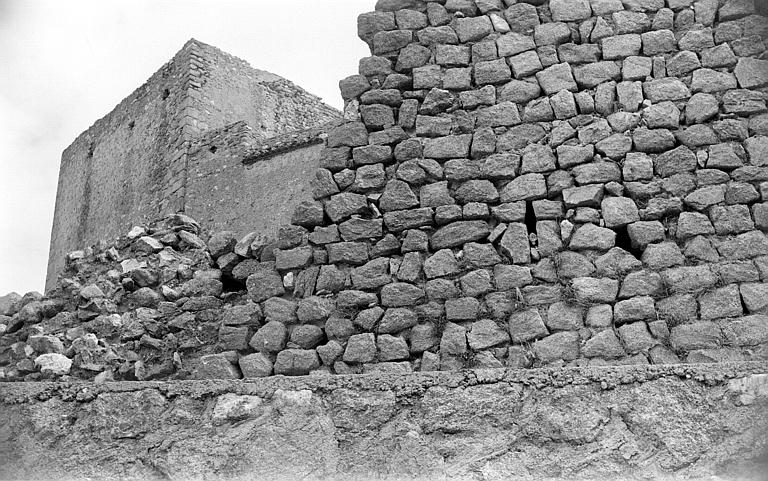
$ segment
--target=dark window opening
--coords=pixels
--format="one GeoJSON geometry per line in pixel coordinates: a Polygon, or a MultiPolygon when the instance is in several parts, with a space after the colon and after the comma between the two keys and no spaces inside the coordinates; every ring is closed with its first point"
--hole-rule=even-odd
{"type": "Polygon", "coordinates": [[[170,94],[169,88],[168,90],[167,88],[163,90],[162,94],[162,98],[163,100],[167,99],[170,94]]]}
{"type": "Polygon", "coordinates": [[[218,149],[217,148],[216,146],[211,146],[209,149],[210,152],[212,153],[216,153],[218,149]]]}
{"type": "Polygon", "coordinates": [[[618,228],[614,230],[617,232],[615,245],[620,248],[632,254],[635,258],[640,259],[644,250],[632,246],[631,239],[628,233],[626,226],[618,228]]]}
{"type": "Polygon", "coordinates": [[[537,221],[533,207],[532,202],[526,202],[526,211],[524,221],[525,224],[529,233],[536,233],[536,221],[537,221]]]}
{"type": "Polygon", "coordinates": [[[130,121],[128,124],[129,129],[133,129],[135,127],[135,123],[134,121],[130,121]]]}

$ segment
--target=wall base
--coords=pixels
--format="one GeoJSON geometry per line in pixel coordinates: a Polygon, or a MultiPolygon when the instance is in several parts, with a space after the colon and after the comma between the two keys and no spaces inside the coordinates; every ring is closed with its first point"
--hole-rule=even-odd
{"type": "Polygon", "coordinates": [[[737,479],[758,480],[768,471],[768,363],[741,363],[733,364],[524,370],[490,370],[402,375],[279,377],[249,381],[203,381],[108,383],[10,383],[0,385],[0,479],[348,479],[737,479]]]}

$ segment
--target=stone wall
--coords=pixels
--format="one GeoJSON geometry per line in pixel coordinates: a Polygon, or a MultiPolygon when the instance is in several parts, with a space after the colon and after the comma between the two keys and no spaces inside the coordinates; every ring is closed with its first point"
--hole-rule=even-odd
{"type": "MultiPolygon", "coordinates": [[[[436,2],[380,0],[376,11],[359,17],[360,36],[371,45],[373,56],[360,60],[360,73],[340,81],[348,123],[329,132],[315,186],[315,202],[300,205],[276,255],[275,274],[260,274],[251,295],[254,301],[270,303],[284,290],[279,279],[287,274],[312,281],[296,302],[299,323],[325,324],[325,334],[344,332],[334,369],[347,372],[375,360],[453,369],[472,363],[518,366],[617,362],[664,363],[695,359],[722,360],[765,355],[768,262],[768,138],[765,91],[768,81],[768,61],[763,60],[768,23],[751,2],[683,1],[554,0],[549,2],[454,1],[436,2]]],[[[320,363],[313,350],[292,349],[278,353],[278,361],[320,363]]],[[[296,321],[285,315],[267,324],[273,329],[296,321]]]]}
{"type": "Polygon", "coordinates": [[[768,469],[768,387],[764,365],[726,365],[524,371],[474,371],[434,374],[277,378],[244,382],[208,381],[83,384],[41,383],[5,384],[0,391],[0,477],[4,479],[211,479],[409,480],[418,479],[511,480],[719,479],[759,481],[768,469]]]}
{"type": "Polygon", "coordinates": [[[682,2],[555,1],[543,4],[484,2],[402,2],[380,1],[378,11],[360,16],[360,37],[371,43],[375,55],[360,61],[360,74],[340,81],[348,122],[254,144],[254,133],[241,123],[212,132],[197,144],[190,191],[226,200],[224,204],[197,204],[207,224],[224,225],[252,201],[277,208],[287,188],[297,200],[307,191],[283,170],[289,162],[302,176],[320,156],[310,192],[315,199],[300,202],[287,225],[269,239],[258,215],[243,217],[253,232],[202,232],[197,222],[178,216],[133,229],[127,237],[70,255],[65,277],[49,299],[34,296],[8,301],[0,322],[0,379],[35,380],[50,376],[110,379],[257,377],[278,374],[400,372],[485,368],[718,362],[763,359],[768,355],[768,244],[766,218],[768,179],[765,88],[768,84],[762,41],[768,27],[749,2],[682,2]],[[67,369],[45,369],[38,356],[55,354],[67,369]],[[281,178],[275,189],[254,189],[250,182],[281,178]],[[541,64],[523,75],[516,65],[522,57],[541,64]],[[623,55],[609,53],[614,41],[633,45],[623,55]],[[95,346],[76,348],[86,334],[95,346]]]}
{"type": "Polygon", "coordinates": [[[246,62],[196,40],[190,40],[179,53],[111,112],[78,137],[62,156],[50,250],[46,288],[51,289],[62,268],[65,253],[96,242],[116,237],[135,224],[149,221],[164,214],[183,211],[190,200],[200,204],[208,203],[210,191],[196,191],[194,200],[187,197],[190,162],[188,151],[201,134],[209,130],[222,128],[234,122],[243,121],[252,127],[251,135],[255,140],[317,126],[338,117],[339,113],[299,87],[277,75],[251,68],[246,62]]]}

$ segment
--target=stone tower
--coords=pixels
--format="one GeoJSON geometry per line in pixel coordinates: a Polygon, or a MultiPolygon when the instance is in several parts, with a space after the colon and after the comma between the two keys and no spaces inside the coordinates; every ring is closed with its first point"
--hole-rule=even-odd
{"type": "MultiPolygon", "coordinates": [[[[196,164],[189,154],[200,138],[213,139],[222,136],[215,133],[218,128],[241,144],[247,144],[275,136],[320,125],[339,117],[340,113],[288,80],[268,72],[252,68],[244,61],[192,38],[171,60],[109,113],[80,135],[62,154],[47,274],[46,289],[50,287],[63,265],[65,253],[117,235],[133,225],[168,213],[187,210],[193,205],[212,205],[211,191],[196,190],[196,197],[190,198],[189,169],[196,164]]],[[[208,146],[205,172],[195,171],[199,179],[216,170],[215,146],[208,146]]],[[[269,222],[286,221],[290,218],[280,218],[279,207],[269,222]]],[[[267,172],[264,184],[251,186],[255,189],[270,185],[267,172]]],[[[208,207],[193,210],[210,212],[208,207]]],[[[206,184],[205,189],[219,188],[206,184]]]]}

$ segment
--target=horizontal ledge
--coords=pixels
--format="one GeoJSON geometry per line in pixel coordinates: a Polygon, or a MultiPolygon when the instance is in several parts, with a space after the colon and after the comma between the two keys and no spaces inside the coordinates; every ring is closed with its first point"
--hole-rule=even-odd
{"type": "Polygon", "coordinates": [[[719,385],[731,380],[758,374],[768,374],[768,361],[750,361],[746,362],[628,366],[603,366],[559,368],[513,369],[480,369],[444,372],[439,371],[404,374],[376,373],[356,375],[316,375],[289,377],[283,376],[237,380],[212,379],[207,380],[157,381],[125,381],[96,384],[89,382],[18,382],[0,383],[0,403],[15,404],[37,401],[58,397],[67,400],[92,399],[102,393],[140,391],[146,389],[157,389],[167,396],[188,395],[194,397],[216,396],[225,393],[249,394],[269,397],[278,389],[291,390],[331,391],[342,388],[380,391],[393,390],[403,394],[423,392],[426,388],[437,386],[456,387],[498,383],[518,383],[538,388],[597,383],[605,390],[624,384],[641,383],[667,377],[689,379],[709,385],[719,385]]]}

